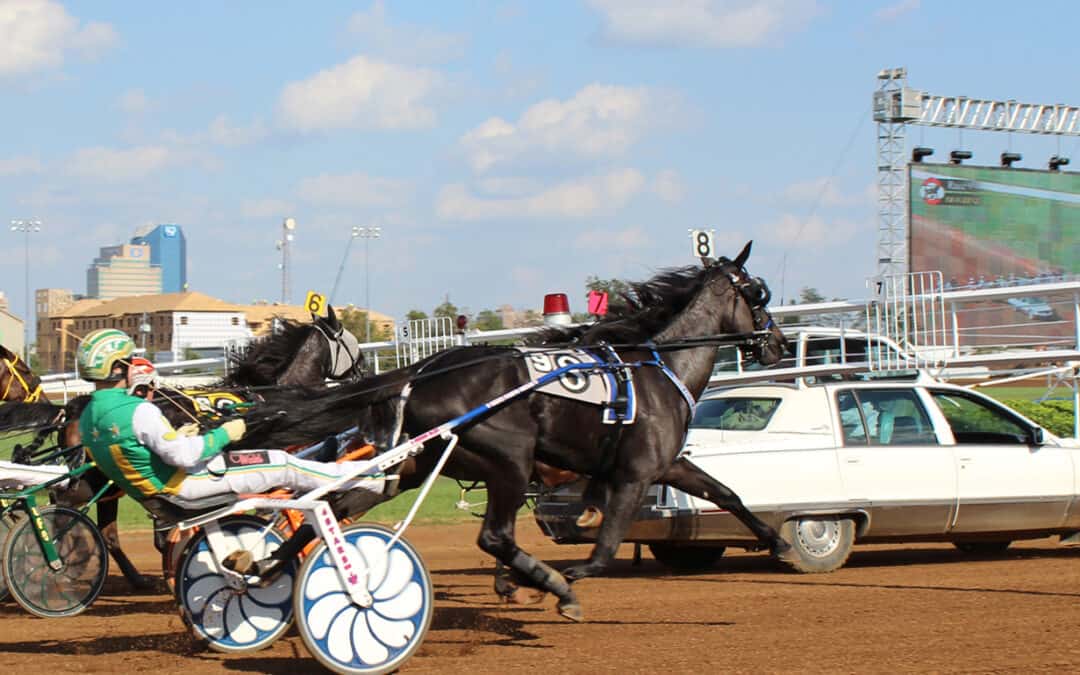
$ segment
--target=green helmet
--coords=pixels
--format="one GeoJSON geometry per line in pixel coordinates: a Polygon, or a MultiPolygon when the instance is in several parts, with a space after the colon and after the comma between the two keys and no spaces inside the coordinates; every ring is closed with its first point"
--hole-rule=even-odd
{"type": "Polygon", "coordinates": [[[84,337],[78,349],[77,356],[77,362],[80,376],[85,379],[103,381],[114,379],[112,370],[117,361],[128,359],[134,351],[135,345],[133,340],[125,333],[116,329],[101,329],[90,333],[84,337]]]}

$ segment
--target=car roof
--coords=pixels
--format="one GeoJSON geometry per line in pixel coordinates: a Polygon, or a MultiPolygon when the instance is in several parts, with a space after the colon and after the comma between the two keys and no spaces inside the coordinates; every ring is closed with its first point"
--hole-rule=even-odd
{"type": "Polygon", "coordinates": [[[904,389],[920,387],[927,387],[965,392],[971,392],[968,389],[939,381],[928,376],[921,376],[914,380],[883,380],[861,381],[848,380],[813,383],[800,386],[788,383],[759,384],[711,390],[702,395],[701,400],[707,400],[733,398],[785,398],[801,395],[797,392],[808,390],[818,390],[831,391],[837,389],[904,389]]]}

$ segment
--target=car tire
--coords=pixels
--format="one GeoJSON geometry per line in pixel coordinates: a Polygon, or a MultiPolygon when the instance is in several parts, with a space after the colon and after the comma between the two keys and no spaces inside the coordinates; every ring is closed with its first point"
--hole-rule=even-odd
{"type": "Polygon", "coordinates": [[[990,556],[1003,554],[1012,543],[1009,539],[1002,541],[975,541],[953,542],[953,545],[961,552],[968,555],[979,556],[990,556]]]}
{"type": "Polygon", "coordinates": [[[683,544],[659,543],[649,544],[649,549],[655,559],[663,565],[673,570],[683,572],[703,571],[711,568],[723,555],[726,550],[724,546],[703,546],[683,544]]]}
{"type": "Polygon", "coordinates": [[[843,566],[849,558],[854,543],[855,525],[851,518],[839,517],[801,517],[786,521],[781,528],[781,535],[792,547],[796,555],[794,560],[787,562],[793,569],[802,573],[824,573],[833,571],[843,566]]]}

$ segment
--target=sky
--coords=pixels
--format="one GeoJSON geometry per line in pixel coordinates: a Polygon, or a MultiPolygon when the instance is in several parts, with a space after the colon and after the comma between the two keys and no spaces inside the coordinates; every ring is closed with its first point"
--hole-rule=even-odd
{"type": "MultiPolygon", "coordinates": [[[[86,290],[86,269],[100,247],[127,241],[137,227],[152,223],[179,223],[187,234],[190,288],[234,302],[280,299],[282,278],[275,244],[286,216],[297,220],[291,270],[294,303],[309,289],[329,293],[340,265],[345,265],[334,304],[356,303],[399,318],[414,308],[429,312],[445,299],[473,313],[503,305],[538,310],[545,293],[567,292],[573,311],[583,311],[586,276],[643,280],[662,268],[693,263],[690,229],[714,229],[718,252],[732,257],[748,239],[755,241],[748,268],[771,284],[775,303],[811,286],[827,297],[865,298],[864,280],[876,272],[876,152],[871,100],[880,68],[906,66],[910,86],[934,93],[1037,102],[1079,103],[1076,30],[1080,4],[1048,1],[1019,21],[1013,3],[825,0],[639,0],[287,2],[262,3],[0,0],[0,217],[41,220],[43,231],[30,236],[31,286],[86,290]],[[382,228],[381,239],[349,242],[353,226],[382,228]]],[[[1051,154],[1076,154],[1076,141],[912,128],[909,145],[975,149],[975,163],[993,164],[1006,143],[1040,167],[1051,154]]],[[[4,228],[0,284],[17,314],[23,314],[25,237],[4,228]]]]}

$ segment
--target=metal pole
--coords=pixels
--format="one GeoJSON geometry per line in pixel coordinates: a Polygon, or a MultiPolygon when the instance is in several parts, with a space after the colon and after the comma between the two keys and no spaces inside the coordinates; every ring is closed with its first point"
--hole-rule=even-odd
{"type": "Polygon", "coordinates": [[[364,264],[365,272],[365,309],[366,321],[365,342],[371,343],[371,326],[370,285],[369,244],[371,239],[378,239],[381,235],[381,227],[375,226],[370,227],[358,227],[358,236],[365,238],[365,260],[364,264]]]}
{"type": "Polygon", "coordinates": [[[11,231],[24,233],[24,261],[25,265],[24,290],[24,359],[29,366],[30,358],[30,342],[29,335],[31,322],[35,317],[35,312],[31,311],[30,294],[30,232],[41,232],[41,220],[11,220],[11,231]]]}
{"type": "Polygon", "coordinates": [[[348,260],[349,253],[353,240],[360,235],[361,227],[353,226],[351,231],[351,235],[347,243],[342,260],[340,265],[332,288],[328,300],[328,304],[332,305],[345,266],[348,260]]]}

